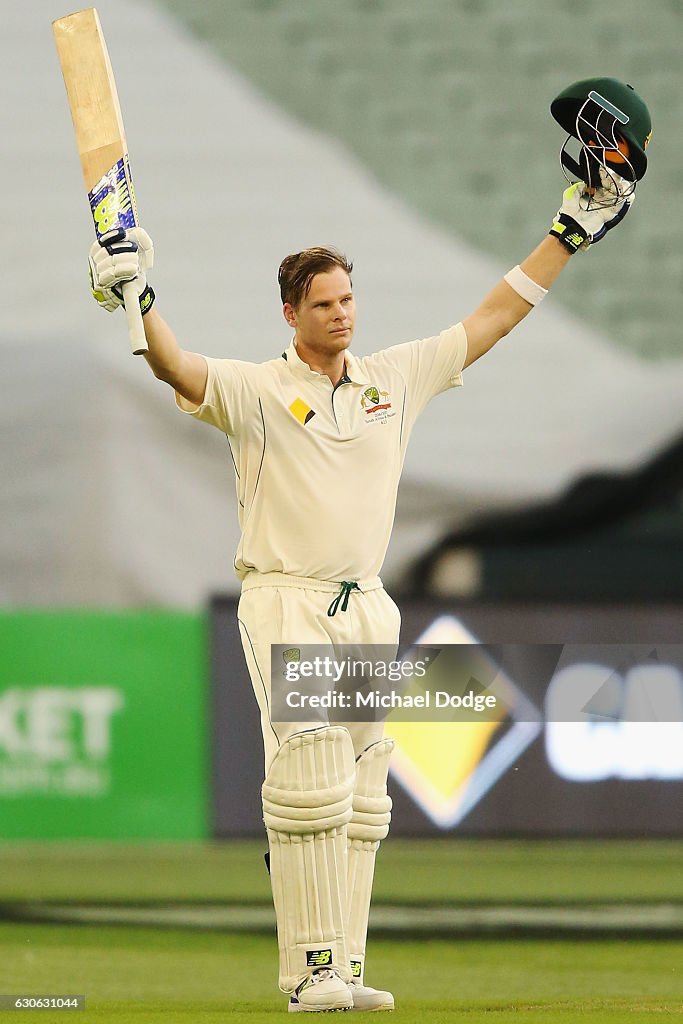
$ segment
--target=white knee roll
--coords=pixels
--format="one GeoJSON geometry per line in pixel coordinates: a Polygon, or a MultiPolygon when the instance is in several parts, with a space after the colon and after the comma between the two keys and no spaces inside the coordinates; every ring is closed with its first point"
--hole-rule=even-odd
{"type": "Polygon", "coordinates": [[[292,735],[278,751],[262,788],[264,817],[269,837],[271,881],[277,920],[280,955],[280,988],[291,993],[306,976],[318,967],[335,967],[345,981],[350,979],[349,959],[345,938],[347,863],[347,824],[351,818],[355,768],[353,747],[348,730],[335,725],[292,735]]]}
{"type": "Polygon", "coordinates": [[[389,760],[395,744],[392,739],[387,738],[375,743],[362,752],[356,762],[356,783],[353,796],[353,812],[348,831],[349,839],[371,842],[378,842],[388,834],[391,817],[392,802],[386,789],[389,760]]]}
{"type": "Polygon", "coordinates": [[[295,834],[315,833],[347,824],[351,817],[354,773],[353,750],[348,731],[340,727],[330,727],[296,734],[284,743],[275,758],[262,788],[264,819],[266,826],[280,832],[295,834]]]}

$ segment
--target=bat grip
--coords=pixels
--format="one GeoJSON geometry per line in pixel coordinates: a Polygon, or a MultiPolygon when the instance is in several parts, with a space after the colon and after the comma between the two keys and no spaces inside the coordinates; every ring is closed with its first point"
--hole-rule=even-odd
{"type": "Polygon", "coordinates": [[[132,353],[136,355],[142,355],[148,351],[148,346],[145,335],[137,288],[133,280],[122,284],[122,290],[125,306],[130,344],[132,353]]]}

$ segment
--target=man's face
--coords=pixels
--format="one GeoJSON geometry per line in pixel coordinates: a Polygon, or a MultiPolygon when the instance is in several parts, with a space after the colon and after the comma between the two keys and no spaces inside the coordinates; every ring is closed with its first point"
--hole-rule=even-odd
{"type": "Polygon", "coordinates": [[[318,274],[312,279],[308,294],[296,309],[286,302],[283,308],[285,319],[296,331],[297,347],[319,355],[330,356],[347,349],[351,343],[355,324],[356,310],[349,275],[340,267],[334,267],[331,271],[318,274]]]}

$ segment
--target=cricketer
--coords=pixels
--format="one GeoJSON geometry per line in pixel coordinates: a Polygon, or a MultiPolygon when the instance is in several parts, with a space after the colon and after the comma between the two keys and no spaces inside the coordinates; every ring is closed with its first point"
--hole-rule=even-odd
{"type": "Polygon", "coordinates": [[[291,1012],[393,1010],[393,994],[365,983],[366,938],[376,853],[389,828],[392,807],[386,785],[393,740],[383,735],[383,722],[274,722],[271,718],[271,644],[398,644],[400,615],[379,576],[392,529],[397,491],[406,449],[415,421],[433,396],[463,384],[463,372],[528,316],[578,250],[589,250],[624,219],[647,165],[645,150],[652,130],[647,107],[631,87],[611,78],[575,82],[554,100],[550,110],[580,149],[577,161],[562,147],[562,165],[574,176],[548,234],[522,263],[512,268],[469,316],[433,337],[396,345],[362,358],[351,353],[356,317],[351,262],[336,248],[315,247],[285,257],[278,274],[283,316],[293,336],[285,352],[264,363],[212,358],[182,349],[157,309],[147,275],[153,264],[153,243],[141,227],[115,232],[91,246],[90,266],[94,296],[107,311],[123,305],[122,283],[133,281],[141,299],[148,350],[144,355],[155,376],[173,387],[178,408],[226,433],[235,470],[241,536],[234,564],[242,585],[238,616],[243,647],[261,717],[265,759],[262,795],[279,944],[279,984],[291,1012]],[[373,494],[359,514],[352,495],[373,494]]]}

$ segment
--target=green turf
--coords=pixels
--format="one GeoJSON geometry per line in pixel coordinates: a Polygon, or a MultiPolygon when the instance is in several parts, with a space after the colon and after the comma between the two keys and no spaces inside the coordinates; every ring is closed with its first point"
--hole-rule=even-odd
{"type": "MultiPolygon", "coordinates": [[[[383,845],[377,865],[375,897],[378,902],[405,903],[563,903],[683,901],[683,843],[677,841],[539,842],[431,840],[419,841],[392,839],[383,845]]],[[[7,843],[0,847],[0,902],[11,900],[137,901],[182,900],[270,903],[270,890],[263,862],[265,839],[227,843],[197,844],[7,843]]]]}
{"type": "MultiPolygon", "coordinates": [[[[415,941],[406,930],[398,939],[371,937],[368,980],[393,989],[397,999],[396,1024],[560,1022],[564,1024],[627,1024],[683,1017],[683,940],[670,938],[520,940],[507,937],[415,941]]],[[[0,924],[0,994],[86,994],[88,1009],[74,1018],[84,1024],[166,1023],[203,1024],[281,1019],[287,1003],[277,990],[275,936],[192,929],[98,925],[39,924],[20,921],[0,924]]],[[[421,842],[395,840],[385,843],[378,863],[377,902],[416,905],[574,904],[590,907],[597,903],[679,904],[683,897],[681,842],[549,843],[435,841],[421,842]]],[[[107,902],[253,901],[266,904],[271,898],[261,858],[263,844],[258,841],[208,845],[7,844],[0,848],[0,904],[45,900],[107,902]]],[[[65,1014],[43,1011],[1,1018],[64,1022],[65,1014]]]]}
{"type": "MultiPolygon", "coordinates": [[[[661,1019],[662,1014],[683,1012],[683,942],[605,942],[463,942],[374,942],[370,946],[369,975],[394,991],[399,1009],[393,1019],[401,1022],[521,1020],[605,1021],[661,1019]]],[[[119,928],[82,928],[1,925],[0,930],[0,991],[85,994],[88,1008],[75,1016],[77,1021],[123,1022],[162,1018],[166,1022],[258,1020],[283,1013],[285,1000],[275,988],[275,939],[119,928]]],[[[64,1014],[43,1012],[40,1021],[64,1021],[64,1014]]]]}

